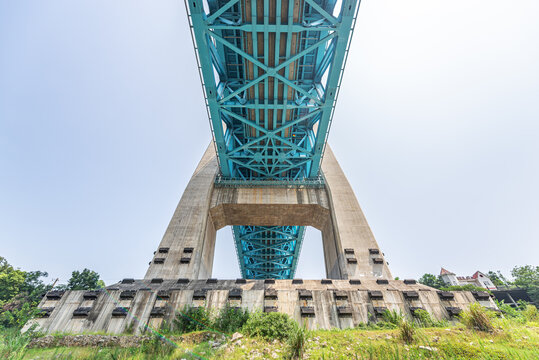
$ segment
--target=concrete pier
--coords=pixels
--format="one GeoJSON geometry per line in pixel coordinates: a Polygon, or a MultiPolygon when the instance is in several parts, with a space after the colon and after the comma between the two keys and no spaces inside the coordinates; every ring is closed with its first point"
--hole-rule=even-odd
{"type": "Polygon", "coordinates": [[[216,231],[228,225],[286,226],[290,225],[313,226],[322,232],[326,272],[326,277],[333,279],[392,277],[386,262],[373,235],[351,187],[329,146],[328,145],[322,165],[322,170],[326,184],[324,188],[280,187],[215,187],[215,177],[218,172],[217,158],[213,146],[210,145],[194,173],[183,195],[160,244],[155,253],[145,277],[149,279],[158,277],[166,279],[181,278],[198,279],[211,277],[215,244],[216,231]]]}
{"type": "Polygon", "coordinates": [[[161,242],[155,252],[145,277],[141,280],[127,279],[96,292],[80,291],[52,292],[46,295],[39,306],[43,311],[42,316],[26,325],[37,323],[43,332],[69,332],[73,333],[102,331],[107,333],[142,332],[148,328],[157,329],[168,324],[186,306],[202,306],[218,310],[227,304],[252,311],[279,311],[287,314],[311,329],[349,328],[362,323],[378,321],[385,310],[396,310],[413,317],[417,309],[424,309],[437,319],[451,319],[470,304],[477,301],[488,307],[496,308],[488,293],[474,293],[465,291],[441,292],[410,280],[394,280],[351,187],[328,145],[322,165],[325,182],[324,187],[216,187],[215,182],[218,166],[214,148],[209,146],[185,190],[161,242]],[[285,226],[290,225],[313,226],[322,232],[326,274],[326,280],[247,280],[211,280],[217,230],[228,225],[285,226]]]}

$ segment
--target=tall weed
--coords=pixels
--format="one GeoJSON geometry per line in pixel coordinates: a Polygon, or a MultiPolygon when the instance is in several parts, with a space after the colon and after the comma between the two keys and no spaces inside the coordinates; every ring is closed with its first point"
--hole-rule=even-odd
{"type": "Polygon", "coordinates": [[[13,360],[17,360],[23,358],[26,351],[27,347],[30,342],[36,335],[33,331],[28,331],[22,334],[19,329],[15,328],[5,329],[0,329],[0,359],[13,360]]]}
{"type": "Polygon", "coordinates": [[[406,344],[410,344],[414,342],[415,338],[415,328],[414,323],[406,319],[402,319],[399,325],[399,335],[400,339],[404,341],[406,344]]]}
{"type": "Polygon", "coordinates": [[[488,310],[478,303],[472,303],[467,310],[463,311],[460,315],[461,322],[468,328],[486,332],[491,332],[495,329],[492,323],[492,319],[494,316],[491,311],[488,310]]]}
{"type": "Polygon", "coordinates": [[[305,347],[308,339],[311,333],[303,326],[299,326],[297,323],[290,332],[287,340],[288,350],[288,354],[287,354],[290,359],[302,359],[305,351],[305,347]]]}

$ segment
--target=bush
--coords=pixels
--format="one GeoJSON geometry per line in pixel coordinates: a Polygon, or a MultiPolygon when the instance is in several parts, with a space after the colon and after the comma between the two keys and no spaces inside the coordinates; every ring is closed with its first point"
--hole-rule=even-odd
{"type": "Polygon", "coordinates": [[[306,343],[309,336],[309,331],[304,327],[302,327],[296,324],[290,333],[287,341],[288,349],[288,357],[292,359],[302,359],[304,354],[305,348],[306,343]]]}
{"type": "Polygon", "coordinates": [[[509,319],[514,320],[520,323],[524,323],[526,320],[521,309],[517,308],[515,308],[507,304],[505,304],[503,300],[500,302],[496,300],[495,301],[497,306],[505,318],[509,319]]]}
{"type": "Polygon", "coordinates": [[[533,305],[526,305],[525,309],[522,312],[526,320],[530,322],[535,322],[539,321],[539,312],[537,308],[533,305]]]}
{"type": "Polygon", "coordinates": [[[471,329],[475,329],[480,331],[491,332],[495,329],[491,321],[494,316],[493,314],[478,303],[474,303],[470,305],[468,310],[463,311],[460,315],[461,322],[467,327],[471,329]]]}
{"type": "Polygon", "coordinates": [[[240,330],[243,326],[248,320],[250,316],[248,310],[243,310],[245,309],[231,307],[229,304],[226,304],[224,308],[221,309],[218,316],[213,323],[213,328],[222,332],[229,333],[229,334],[240,330]]]}
{"type": "Polygon", "coordinates": [[[441,287],[440,290],[445,291],[478,291],[491,293],[491,291],[485,288],[469,284],[465,284],[467,285],[449,286],[445,287],[441,287]]]}
{"type": "Polygon", "coordinates": [[[175,332],[184,333],[192,332],[194,331],[205,330],[211,327],[211,316],[210,312],[203,306],[199,307],[185,306],[176,317],[173,322],[173,328],[175,332]]]}
{"type": "Polygon", "coordinates": [[[291,332],[297,324],[297,323],[286,314],[282,313],[267,313],[257,312],[252,314],[243,327],[241,331],[250,336],[259,336],[271,340],[277,339],[282,340],[288,337],[291,332]]]}
{"type": "Polygon", "coordinates": [[[415,320],[416,325],[420,327],[444,327],[448,325],[448,322],[443,320],[440,321],[433,319],[431,315],[425,310],[419,309],[414,312],[415,320]]]}
{"type": "Polygon", "coordinates": [[[386,310],[383,314],[383,320],[387,322],[396,326],[399,326],[402,321],[403,321],[404,317],[400,311],[392,310],[386,310]]]}

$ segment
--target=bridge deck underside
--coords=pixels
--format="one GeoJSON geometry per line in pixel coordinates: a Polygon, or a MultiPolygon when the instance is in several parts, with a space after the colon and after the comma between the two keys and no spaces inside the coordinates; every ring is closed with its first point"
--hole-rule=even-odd
{"type": "MultiPolygon", "coordinates": [[[[320,177],[320,164],[338,91],[358,4],[357,0],[277,0],[254,1],[249,0],[188,0],[190,19],[205,96],[220,166],[220,178],[244,184],[250,182],[295,181],[311,181],[320,177]]],[[[245,278],[292,278],[294,274],[305,229],[300,226],[250,226],[234,226],[233,231],[242,274],[245,278]]]]}

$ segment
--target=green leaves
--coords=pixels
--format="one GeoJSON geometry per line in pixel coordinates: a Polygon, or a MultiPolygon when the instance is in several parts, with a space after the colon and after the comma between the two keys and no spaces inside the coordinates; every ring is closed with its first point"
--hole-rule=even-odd
{"type": "Polygon", "coordinates": [[[418,282],[424,285],[439,289],[444,286],[445,286],[445,284],[441,278],[440,276],[436,276],[432,274],[426,273],[418,280],[418,282]]]}
{"type": "Polygon", "coordinates": [[[248,335],[254,337],[258,336],[270,340],[276,339],[281,340],[285,340],[294,329],[296,324],[295,321],[286,314],[277,312],[267,313],[257,312],[252,314],[242,330],[248,335]]]}
{"type": "Polygon", "coordinates": [[[520,267],[516,266],[511,272],[511,274],[514,278],[514,285],[526,289],[532,300],[537,304],[539,304],[539,266],[524,265],[520,267]]]}
{"type": "Polygon", "coordinates": [[[101,288],[105,285],[103,281],[99,279],[100,275],[96,272],[86,268],[80,272],[78,271],[73,271],[67,285],[59,286],[58,288],[66,290],[95,290],[101,288]]]}
{"type": "Polygon", "coordinates": [[[2,306],[7,302],[15,297],[20,291],[25,281],[25,272],[14,268],[9,264],[5,258],[0,257],[0,306],[2,306]]]}

